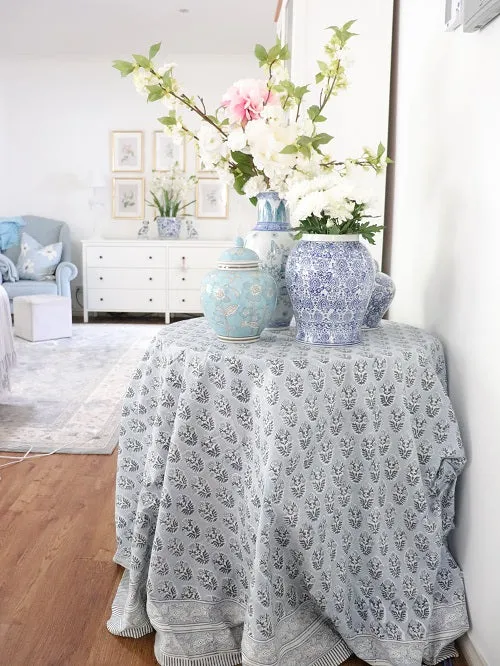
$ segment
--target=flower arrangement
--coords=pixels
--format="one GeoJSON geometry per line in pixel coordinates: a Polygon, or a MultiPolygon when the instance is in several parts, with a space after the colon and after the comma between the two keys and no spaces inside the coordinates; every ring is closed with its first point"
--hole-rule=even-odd
{"type": "Polygon", "coordinates": [[[159,217],[176,217],[182,214],[183,216],[188,215],[184,210],[195,201],[186,201],[193,186],[198,180],[194,175],[188,176],[175,165],[170,171],[165,173],[155,172],[150,193],[152,200],[147,202],[151,207],[155,208],[159,217]]]}
{"type": "Polygon", "coordinates": [[[154,60],[160,49],[161,43],[154,44],[149,50],[148,56],[134,54],[133,61],[116,60],[113,65],[124,76],[132,75],[136,88],[149,102],[160,101],[167,107],[167,114],[158,120],[174,138],[185,136],[198,142],[200,156],[207,168],[215,170],[224,181],[232,185],[238,193],[248,196],[255,204],[258,192],[277,191],[284,198],[297,180],[314,178],[333,172],[344,177],[352,166],[381,172],[388,160],[381,144],[376,151],[365,148],[359,157],[340,161],[325,151],[333,137],[321,130],[321,125],[326,119],[324,112],[328,104],[347,84],[345,61],[348,42],[356,34],[350,31],[354,21],[350,21],[341,27],[330,26],[330,36],[324,47],[324,59],[319,62],[315,80],[320,92],[315,103],[309,104],[310,85],[296,85],[290,79],[284,63],[289,57],[288,48],[279,41],[267,51],[261,44],[254,48],[260,66],[266,73],[265,80],[241,79],[228,89],[215,112],[209,113],[202,98],[189,95],[182,88],[176,76],[174,63],[157,66],[154,60]],[[187,109],[203,122],[195,129],[189,127],[182,112],[187,109]]]}
{"type": "Polygon", "coordinates": [[[303,234],[359,234],[371,244],[374,244],[374,235],[384,227],[369,222],[364,220],[375,217],[370,214],[370,203],[368,199],[354,193],[352,183],[335,171],[318,177],[306,180],[298,180],[290,188],[287,194],[287,198],[291,211],[292,222],[297,225],[293,230],[297,232],[296,239],[300,239],[303,234]]]}

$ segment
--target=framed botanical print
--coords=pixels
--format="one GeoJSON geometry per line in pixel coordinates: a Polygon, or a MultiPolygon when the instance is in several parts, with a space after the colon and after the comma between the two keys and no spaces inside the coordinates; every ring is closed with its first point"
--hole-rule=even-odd
{"type": "Polygon", "coordinates": [[[135,171],[139,172],[143,171],[143,131],[113,131],[111,134],[111,168],[113,172],[131,172],[135,171]]]}
{"type": "Polygon", "coordinates": [[[145,191],[144,178],[122,177],[113,178],[112,210],[113,218],[118,219],[143,219],[144,215],[144,205],[145,191]]]}
{"type": "Polygon", "coordinates": [[[157,171],[169,171],[177,164],[178,168],[185,171],[185,139],[183,138],[180,144],[174,142],[173,138],[161,131],[155,131],[153,137],[153,169],[157,171]]]}
{"type": "Polygon", "coordinates": [[[196,217],[201,218],[209,218],[220,219],[228,217],[228,185],[216,178],[203,178],[198,181],[196,188],[196,217]]]}

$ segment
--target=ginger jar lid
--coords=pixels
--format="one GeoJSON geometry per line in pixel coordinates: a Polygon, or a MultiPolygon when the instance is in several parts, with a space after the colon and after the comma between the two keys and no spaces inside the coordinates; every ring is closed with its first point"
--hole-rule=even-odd
{"type": "Polygon", "coordinates": [[[243,269],[248,268],[258,268],[260,260],[256,252],[244,246],[244,240],[240,237],[236,237],[234,246],[225,250],[220,256],[217,265],[219,269],[229,269],[233,270],[239,268],[243,269]]]}

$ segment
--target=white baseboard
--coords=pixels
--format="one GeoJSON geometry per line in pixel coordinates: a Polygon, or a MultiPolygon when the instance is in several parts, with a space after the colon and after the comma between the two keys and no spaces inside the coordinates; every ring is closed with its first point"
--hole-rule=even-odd
{"type": "Polygon", "coordinates": [[[458,642],[459,649],[462,655],[465,659],[468,666],[489,666],[485,659],[478,650],[470,638],[468,632],[456,642],[458,642]]]}

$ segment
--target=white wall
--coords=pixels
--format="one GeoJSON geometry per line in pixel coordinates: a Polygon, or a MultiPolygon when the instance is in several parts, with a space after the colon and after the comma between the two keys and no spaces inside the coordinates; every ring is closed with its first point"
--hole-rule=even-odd
{"type": "MultiPolygon", "coordinates": [[[[350,40],[349,46],[348,89],[340,92],[329,104],[325,111],[328,120],[321,127],[335,138],[325,149],[340,158],[360,156],[365,146],[376,149],[380,140],[387,147],[390,81],[393,4],[391,0],[293,0],[293,17],[291,74],[295,83],[302,84],[314,81],[315,74],[318,70],[317,59],[324,59],[323,46],[332,33],[326,27],[333,25],[341,26],[350,20],[357,19],[352,31],[359,34],[350,40]]],[[[383,222],[385,190],[385,174],[378,176],[361,172],[356,179],[360,185],[372,192],[377,202],[376,209],[383,222]]],[[[383,234],[377,234],[377,247],[369,249],[380,262],[383,234]]],[[[317,98],[312,95],[310,103],[317,103],[317,98]]]]}
{"type": "MultiPolygon", "coordinates": [[[[149,104],[136,93],[130,78],[122,79],[109,60],[75,59],[38,59],[18,57],[14,60],[0,60],[0,104],[0,216],[32,213],[67,221],[71,227],[75,262],[80,266],[81,251],[79,241],[92,236],[94,220],[98,219],[104,237],[134,238],[140,221],[130,220],[113,220],[111,216],[111,181],[109,132],[114,129],[145,130],[145,177],[151,177],[153,130],[162,129],[156,118],[166,113],[161,103],[149,104]],[[90,179],[92,170],[105,174],[108,183],[105,208],[91,210],[88,203],[90,179]]],[[[216,108],[223,93],[236,79],[256,75],[258,71],[253,54],[232,56],[194,55],[170,56],[169,61],[177,62],[179,78],[190,92],[203,95],[208,108],[216,108]]],[[[201,238],[232,238],[249,230],[255,221],[255,209],[246,199],[231,191],[228,220],[197,220],[196,225],[201,238]]],[[[187,170],[193,172],[195,168],[194,145],[187,145],[187,170]]],[[[74,285],[81,284],[78,277],[74,285]]]]}
{"type": "Polygon", "coordinates": [[[469,463],[459,485],[457,525],[453,545],[464,572],[472,624],[471,639],[491,666],[499,663],[500,633],[500,586],[498,513],[500,505],[499,471],[500,467],[500,356],[496,350],[500,325],[500,262],[497,255],[500,242],[499,151],[500,139],[500,19],[478,34],[444,33],[444,0],[402,0],[400,21],[395,201],[391,273],[398,289],[390,318],[421,326],[435,333],[445,342],[452,400],[460,422],[469,463]]]}

